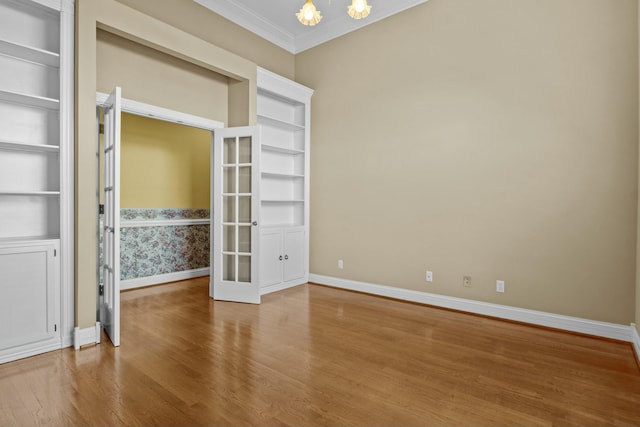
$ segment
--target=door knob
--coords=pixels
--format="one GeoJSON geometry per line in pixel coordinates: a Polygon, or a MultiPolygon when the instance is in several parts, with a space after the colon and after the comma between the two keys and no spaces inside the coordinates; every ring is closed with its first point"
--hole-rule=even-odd
{"type": "Polygon", "coordinates": [[[253,221],[252,224],[253,226],[257,226],[258,225],[257,221],[253,221]]]}
{"type": "Polygon", "coordinates": [[[281,261],[283,260],[283,256],[281,254],[279,257],[280,262],[281,261]]]}
{"type": "Polygon", "coordinates": [[[288,255],[285,255],[285,260],[288,260],[289,259],[288,255]]]}

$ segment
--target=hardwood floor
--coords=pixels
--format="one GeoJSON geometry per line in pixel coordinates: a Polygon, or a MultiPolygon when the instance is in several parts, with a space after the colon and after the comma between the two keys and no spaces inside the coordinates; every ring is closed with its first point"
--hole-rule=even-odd
{"type": "Polygon", "coordinates": [[[0,425],[361,425],[531,426],[544,425],[640,425],[640,373],[629,344],[595,339],[338,290],[310,284],[263,297],[263,304],[259,306],[211,301],[207,296],[208,277],[122,293],[122,346],[115,349],[103,334],[103,343],[77,351],[68,349],[0,365],[0,425]]]}

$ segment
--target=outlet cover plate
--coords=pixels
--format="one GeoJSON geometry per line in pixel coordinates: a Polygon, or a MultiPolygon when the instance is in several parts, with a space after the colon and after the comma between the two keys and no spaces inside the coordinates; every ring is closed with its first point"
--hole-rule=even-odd
{"type": "Polygon", "coordinates": [[[463,278],[463,286],[466,287],[471,287],[471,276],[467,275],[464,275],[463,278]]]}

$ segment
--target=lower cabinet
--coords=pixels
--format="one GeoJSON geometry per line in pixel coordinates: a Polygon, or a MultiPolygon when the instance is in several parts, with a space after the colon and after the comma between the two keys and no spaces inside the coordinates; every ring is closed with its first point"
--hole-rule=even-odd
{"type": "Polygon", "coordinates": [[[60,309],[59,256],[59,240],[43,240],[45,241],[0,242],[0,363],[2,363],[61,348],[60,329],[60,309]]]}
{"type": "Polygon", "coordinates": [[[304,283],[306,270],[305,265],[306,256],[305,249],[305,227],[292,227],[290,228],[271,228],[263,229],[261,233],[260,250],[260,272],[261,288],[269,292],[304,283]]]}

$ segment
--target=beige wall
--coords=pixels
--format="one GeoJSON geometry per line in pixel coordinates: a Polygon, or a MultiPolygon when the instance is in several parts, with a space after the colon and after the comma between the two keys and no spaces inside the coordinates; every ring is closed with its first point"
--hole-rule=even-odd
{"type": "Polygon", "coordinates": [[[153,17],[185,31],[258,64],[263,67],[293,80],[295,63],[293,55],[260,37],[250,32],[190,0],[163,0],[159,1],[141,0],[116,0],[153,17]]]}
{"type": "Polygon", "coordinates": [[[315,89],[312,112],[311,229],[310,270],[315,273],[629,325],[634,319],[636,228],[638,201],[638,13],[636,0],[535,0],[431,0],[426,3],[296,56],[296,80],[315,89]],[[495,280],[506,280],[506,293],[495,293],[495,280]],[[462,287],[462,275],[472,275],[472,288],[462,287]],[[425,270],[434,271],[434,283],[425,283],[425,270]],[[337,259],[344,259],[344,270],[337,269],[337,259]]]}
{"type": "Polygon", "coordinates": [[[116,85],[122,87],[122,97],[157,106],[213,119],[227,123],[228,78],[224,76],[174,57],[99,29],[97,33],[97,88],[99,92],[110,93],[116,85]]]}

